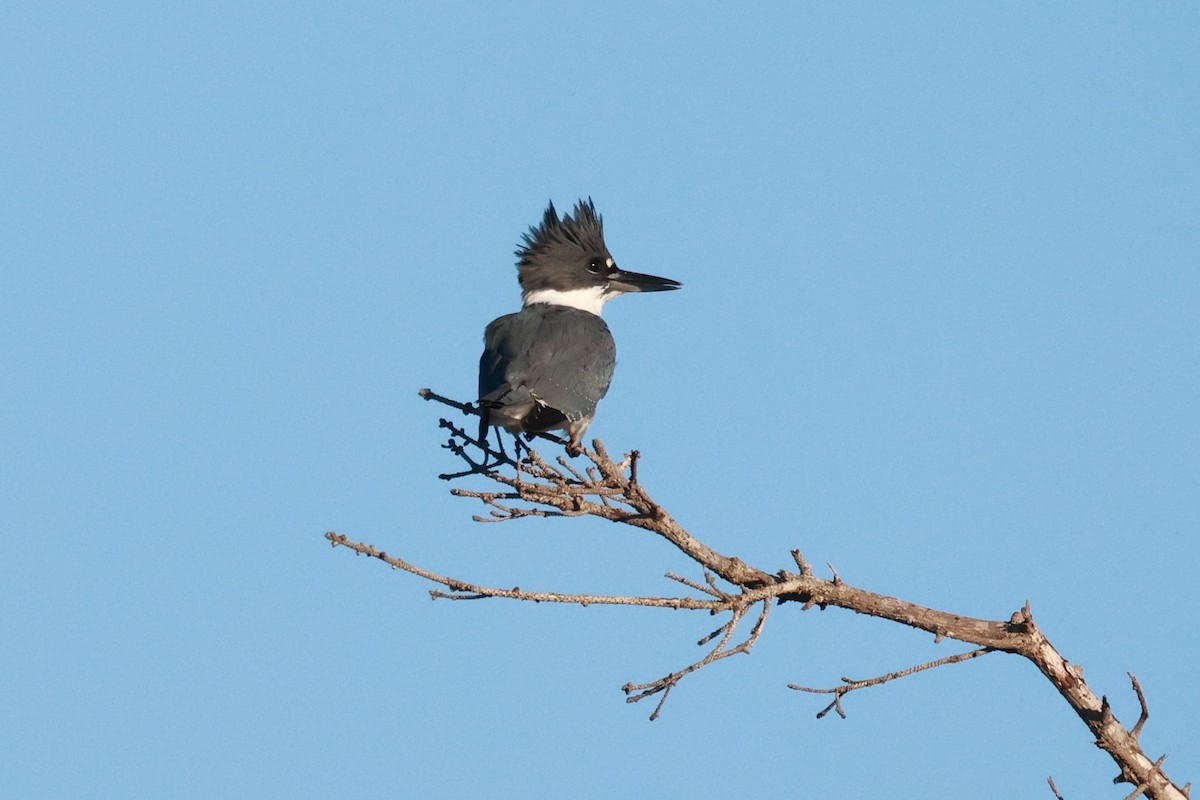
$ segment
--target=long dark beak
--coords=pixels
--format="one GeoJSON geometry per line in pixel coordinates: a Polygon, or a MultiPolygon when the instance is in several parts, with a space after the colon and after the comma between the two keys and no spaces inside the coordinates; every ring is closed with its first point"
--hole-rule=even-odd
{"type": "Polygon", "coordinates": [[[683,285],[675,280],[619,269],[609,274],[608,279],[611,288],[621,292],[655,292],[679,289],[683,285]]]}

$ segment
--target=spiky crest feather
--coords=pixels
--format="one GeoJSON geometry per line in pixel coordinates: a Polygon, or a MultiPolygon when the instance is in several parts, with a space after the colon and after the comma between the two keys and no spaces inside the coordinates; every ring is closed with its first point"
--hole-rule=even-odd
{"type": "Polygon", "coordinates": [[[523,244],[514,252],[518,259],[518,268],[528,265],[558,246],[569,244],[593,253],[607,255],[607,249],[604,242],[602,218],[595,208],[590,196],[586,201],[578,200],[572,213],[559,218],[551,200],[540,225],[531,227],[522,237],[523,244]]]}

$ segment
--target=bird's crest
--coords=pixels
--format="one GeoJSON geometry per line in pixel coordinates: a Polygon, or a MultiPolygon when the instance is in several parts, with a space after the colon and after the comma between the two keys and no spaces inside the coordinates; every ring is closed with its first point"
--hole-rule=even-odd
{"type": "Polygon", "coordinates": [[[523,236],[522,244],[515,252],[518,258],[518,268],[528,266],[557,247],[571,245],[591,253],[607,255],[607,249],[604,243],[602,219],[590,198],[578,201],[572,213],[559,218],[552,202],[548,205],[540,225],[533,226],[523,236]]]}

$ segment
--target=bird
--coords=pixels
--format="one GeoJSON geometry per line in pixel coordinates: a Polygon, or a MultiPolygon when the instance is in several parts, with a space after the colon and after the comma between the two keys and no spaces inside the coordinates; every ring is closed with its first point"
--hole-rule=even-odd
{"type": "Polygon", "coordinates": [[[523,303],[522,310],[496,318],[486,327],[479,371],[477,407],[481,417],[479,441],[484,443],[489,426],[497,426],[515,434],[534,435],[560,429],[568,433],[567,454],[574,456],[583,451],[582,439],[610,385],[616,363],[615,343],[609,328],[600,315],[606,302],[624,293],[671,291],[682,287],[679,281],[620,269],[604,242],[602,219],[590,197],[577,202],[572,212],[559,217],[551,200],[540,222],[525,233],[515,253],[523,303]]]}

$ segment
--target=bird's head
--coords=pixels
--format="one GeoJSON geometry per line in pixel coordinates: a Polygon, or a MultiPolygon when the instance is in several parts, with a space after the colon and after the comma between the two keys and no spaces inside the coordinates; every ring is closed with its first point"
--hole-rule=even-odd
{"type": "Polygon", "coordinates": [[[560,218],[551,202],[540,225],[530,228],[517,252],[519,277],[525,305],[547,303],[575,307],[598,315],[607,301],[625,292],[651,292],[678,289],[682,285],[674,280],[623,270],[617,266],[604,241],[602,220],[590,198],[577,203],[572,213],[560,218]]]}

